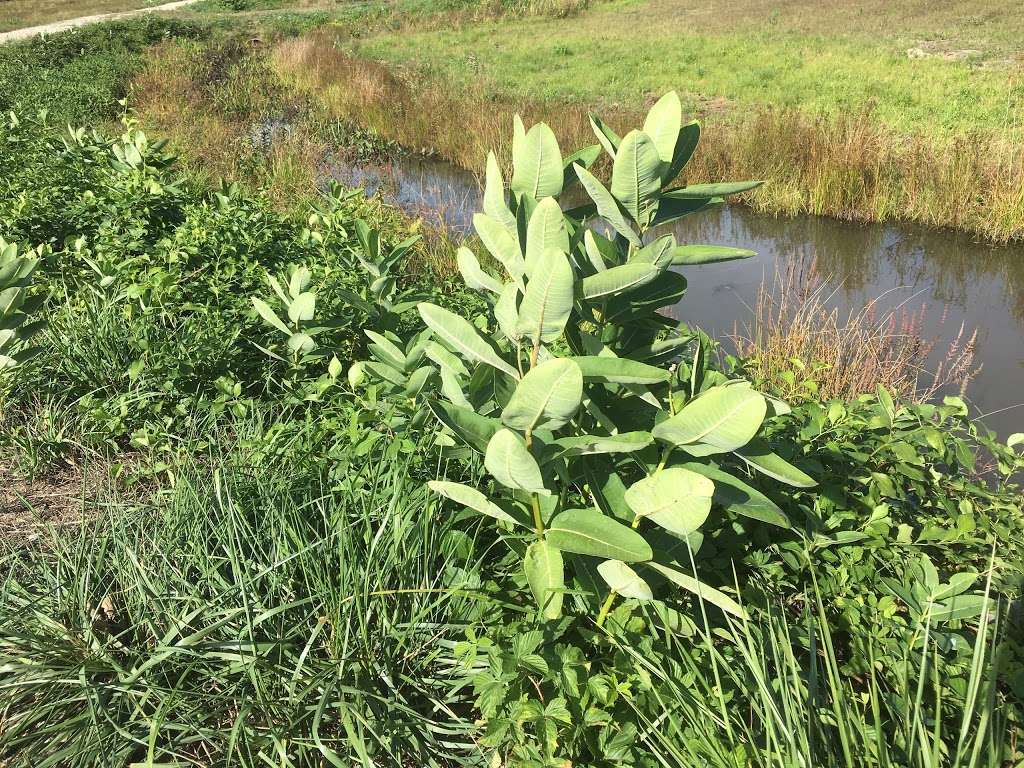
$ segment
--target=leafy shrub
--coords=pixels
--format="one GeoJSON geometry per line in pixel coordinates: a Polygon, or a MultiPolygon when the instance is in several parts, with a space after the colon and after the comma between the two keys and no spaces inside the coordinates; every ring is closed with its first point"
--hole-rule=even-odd
{"type": "Polygon", "coordinates": [[[27,115],[45,109],[58,124],[74,123],[115,117],[119,108],[117,102],[125,97],[129,76],[140,68],[142,51],[148,46],[170,37],[197,39],[207,35],[201,26],[172,18],[148,15],[142,18],[92,25],[59,34],[4,45],[0,50],[0,112],[16,111],[27,115]]]}

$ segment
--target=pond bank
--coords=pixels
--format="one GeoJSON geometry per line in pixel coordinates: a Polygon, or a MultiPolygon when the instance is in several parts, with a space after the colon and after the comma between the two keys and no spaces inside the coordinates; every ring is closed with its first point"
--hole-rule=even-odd
{"type": "MultiPolygon", "coordinates": [[[[702,118],[706,138],[688,168],[689,183],[746,178],[765,179],[768,183],[743,201],[759,212],[789,215],[807,214],[860,222],[903,221],[958,230],[996,243],[1024,238],[1024,154],[1013,138],[993,133],[944,136],[904,135],[878,122],[868,109],[819,118],[799,109],[765,107],[739,111],[709,106],[702,118]]],[[[408,147],[427,147],[462,168],[477,168],[490,147],[506,158],[513,114],[520,113],[527,122],[548,121],[564,146],[581,146],[594,142],[586,111],[594,104],[569,98],[536,100],[508,90],[485,76],[467,81],[431,67],[385,63],[345,49],[353,41],[335,31],[324,30],[280,43],[273,51],[273,67],[282,77],[320,103],[331,117],[356,122],[408,147]]],[[[635,123],[645,104],[617,103],[598,110],[612,127],[635,123]]]]}

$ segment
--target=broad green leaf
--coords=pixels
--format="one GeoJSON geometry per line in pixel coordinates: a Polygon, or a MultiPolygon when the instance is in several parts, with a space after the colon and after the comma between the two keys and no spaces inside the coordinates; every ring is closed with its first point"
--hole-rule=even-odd
{"type": "Polygon", "coordinates": [[[515,524],[522,524],[518,520],[490,501],[485,494],[472,487],[453,482],[435,480],[427,482],[431,490],[456,502],[468,508],[493,518],[515,524]]]}
{"type": "Polygon", "coordinates": [[[610,157],[614,159],[618,148],[621,142],[621,138],[597,116],[592,113],[588,115],[593,131],[601,144],[610,157]]]}
{"type": "Polygon", "coordinates": [[[456,352],[468,360],[483,362],[516,379],[520,378],[518,372],[498,355],[490,345],[480,336],[475,327],[462,317],[431,303],[419,304],[419,312],[424,321],[437,337],[456,352]]]}
{"type": "Polygon", "coordinates": [[[289,293],[292,298],[298,298],[303,291],[308,287],[312,279],[312,275],[309,269],[305,267],[297,267],[291,274],[289,282],[289,293]]]}
{"type": "Polygon", "coordinates": [[[744,249],[723,246],[705,245],[686,245],[678,246],[671,251],[671,263],[677,266],[706,264],[722,262],[753,257],[757,255],[755,251],[744,249]]]}
{"type": "Polygon", "coordinates": [[[403,351],[389,339],[382,335],[372,330],[365,330],[364,333],[375,343],[370,345],[370,349],[374,352],[376,356],[384,362],[388,363],[400,370],[405,370],[407,363],[407,358],[403,351]]]}
{"type": "Polygon", "coordinates": [[[550,249],[535,267],[519,307],[518,332],[529,339],[534,346],[541,342],[547,343],[558,339],[562,334],[573,307],[574,293],[574,278],[572,268],[566,254],[556,249],[550,249]]]}
{"type": "Polygon", "coordinates": [[[475,214],[473,218],[474,227],[485,247],[504,268],[512,280],[522,287],[522,279],[525,272],[525,262],[513,232],[497,221],[484,214],[475,214]]]}
{"type": "Polygon", "coordinates": [[[680,446],[695,456],[734,451],[750,442],[760,427],[767,411],[767,405],[764,396],[747,386],[720,386],[709,390],[687,404],[674,416],[658,424],[652,431],[655,438],[675,446],[680,446]]]}
{"type": "Polygon", "coordinates": [[[679,174],[692,156],[699,142],[700,136],[700,126],[696,121],[692,121],[680,129],[676,139],[672,160],[663,174],[663,186],[672,182],[679,174]]]}
{"type": "Polygon", "coordinates": [[[763,181],[746,181],[744,182],[732,182],[689,185],[685,187],[671,190],[665,195],[677,199],[695,199],[715,197],[722,197],[740,193],[762,186],[763,181]]]}
{"type": "Polygon", "coordinates": [[[634,246],[641,247],[642,241],[626,219],[619,204],[608,190],[602,185],[600,181],[586,170],[577,164],[576,171],[581,183],[595,204],[598,214],[603,218],[623,237],[634,246]]]}
{"type": "Polygon", "coordinates": [[[501,429],[496,432],[487,445],[485,456],[485,467],[501,484],[509,488],[522,490],[547,496],[551,492],[544,488],[540,469],[521,436],[508,429],[501,429]]]}
{"type": "Polygon", "coordinates": [[[653,439],[649,432],[635,431],[624,433],[604,436],[598,435],[583,435],[566,437],[556,440],[554,444],[561,448],[559,457],[567,457],[614,453],[625,453],[641,450],[652,443],[653,439]]]}
{"type": "Polygon", "coordinates": [[[686,216],[706,211],[724,204],[724,198],[719,197],[690,199],[673,197],[670,193],[663,193],[660,199],[657,212],[651,226],[661,226],[675,221],[686,216]]]}
{"type": "Polygon", "coordinates": [[[637,516],[648,518],[669,532],[681,536],[685,536],[699,529],[708,517],[715,488],[714,483],[704,476],[680,467],[669,467],[636,482],[626,491],[625,500],[637,516]]]}
{"type": "Polygon", "coordinates": [[[586,168],[590,168],[600,155],[601,151],[601,145],[595,144],[580,149],[563,159],[563,191],[578,180],[576,174],[574,166],[577,163],[586,168]]]}
{"type": "Polygon", "coordinates": [[[961,594],[939,603],[935,603],[930,606],[929,614],[933,622],[941,622],[976,618],[988,607],[990,611],[994,605],[993,601],[985,595],[961,594]]]}
{"type": "Polygon", "coordinates": [[[544,539],[530,544],[526,551],[524,559],[524,567],[528,583],[539,608],[546,619],[556,619],[561,616],[564,593],[564,564],[561,552],[544,539]]]}
{"type": "Polygon", "coordinates": [[[291,331],[276,314],[265,301],[256,297],[252,297],[252,302],[257,312],[265,321],[276,329],[286,334],[291,335],[291,331]]]}
{"type": "Polygon", "coordinates": [[[294,324],[303,321],[307,322],[312,320],[314,316],[316,299],[315,294],[308,292],[302,292],[288,305],[288,314],[290,319],[294,324]]]}
{"type": "Polygon", "coordinates": [[[287,344],[290,351],[294,353],[300,352],[307,353],[313,350],[315,346],[314,340],[309,334],[302,332],[290,334],[287,344]]]}
{"type": "Polygon", "coordinates": [[[553,197],[541,199],[529,219],[525,252],[525,273],[528,278],[532,278],[537,264],[543,260],[547,252],[552,249],[565,253],[569,252],[569,236],[566,229],[564,216],[558,203],[553,197]]]}
{"type": "Polygon", "coordinates": [[[674,91],[670,91],[660,98],[648,113],[642,128],[643,133],[647,134],[653,142],[663,163],[671,163],[674,153],[682,122],[682,108],[678,94],[674,91]]]}
{"type": "Polygon", "coordinates": [[[585,380],[606,383],[635,384],[654,384],[667,381],[671,373],[667,370],[628,359],[601,355],[571,357],[579,367],[585,380]]]}
{"type": "Polygon", "coordinates": [[[676,241],[674,236],[670,234],[660,237],[634,252],[627,263],[649,263],[665,269],[673,263],[673,254],[676,247],[676,241]]]}
{"type": "Polygon", "coordinates": [[[584,278],[581,282],[581,288],[583,296],[588,299],[617,295],[650,282],[664,272],[663,267],[648,263],[636,263],[630,262],[584,278]]]}
{"type": "Polygon", "coordinates": [[[647,134],[634,130],[624,137],[619,147],[614,160],[611,186],[611,194],[642,228],[650,223],[653,211],[656,207],[661,186],[661,160],[654,142],[647,134]]]}
{"type": "Polygon", "coordinates": [[[430,381],[435,369],[429,365],[418,368],[410,374],[404,388],[403,392],[406,397],[413,398],[418,397],[429,381],[430,381]]]}
{"type": "Polygon", "coordinates": [[[791,527],[788,518],[779,506],[759,491],[715,466],[694,462],[690,462],[680,466],[710,478],[715,484],[713,501],[723,507],[749,518],[786,528],[791,527]]]}
{"type": "Polygon", "coordinates": [[[502,333],[512,342],[518,342],[522,335],[517,329],[519,316],[518,299],[521,290],[513,281],[504,285],[493,309],[495,318],[502,333]]]}
{"type": "Polygon", "coordinates": [[[502,413],[502,420],[505,425],[522,432],[531,431],[539,425],[546,429],[555,430],[567,423],[576,413],[581,403],[583,387],[583,377],[579,367],[572,359],[554,358],[538,364],[523,377],[502,413]]]}
{"type": "Polygon", "coordinates": [[[613,298],[607,306],[606,319],[620,325],[630,323],[635,320],[654,316],[660,308],[677,304],[685,294],[687,287],[686,278],[678,272],[668,271],[661,274],[654,280],[631,291],[627,294],[613,298]]]}
{"type": "Polygon", "coordinates": [[[653,599],[653,594],[648,584],[631,568],[620,560],[609,559],[598,565],[597,570],[608,586],[615,592],[623,597],[645,601],[653,599]]]}
{"type": "Polygon", "coordinates": [[[508,206],[505,194],[504,181],[496,158],[493,152],[489,152],[487,158],[484,195],[483,196],[483,210],[485,214],[505,227],[511,232],[516,232],[516,221],[508,206]]]}
{"type": "Polygon", "coordinates": [[[437,342],[431,341],[425,347],[425,355],[442,369],[448,369],[460,376],[469,377],[469,372],[460,358],[456,356],[437,342]]]}
{"type": "Polygon", "coordinates": [[[688,575],[667,566],[652,562],[647,565],[660,573],[677,585],[695,594],[704,602],[715,606],[727,613],[742,619],[748,618],[743,608],[731,598],[720,591],[688,575]]]}
{"type": "Polygon", "coordinates": [[[484,271],[476,257],[468,248],[460,247],[457,252],[457,264],[464,280],[468,287],[474,290],[484,290],[494,293],[500,293],[502,289],[502,283],[484,271]]]}
{"type": "Polygon", "coordinates": [[[441,388],[442,394],[451,402],[457,406],[471,410],[473,410],[472,404],[465,395],[457,376],[450,368],[443,366],[440,368],[441,388]]]}
{"type": "Polygon", "coordinates": [[[603,253],[599,246],[592,230],[586,229],[584,233],[584,244],[585,252],[590,263],[596,272],[601,272],[606,270],[608,266],[603,253]]]}
{"type": "Polygon", "coordinates": [[[555,135],[545,123],[537,123],[524,133],[517,129],[513,141],[513,158],[514,170],[510,188],[515,192],[524,193],[537,200],[547,197],[557,196],[562,190],[563,170],[561,155],[555,135]]]}
{"type": "Polygon", "coordinates": [[[555,517],[546,533],[547,541],[564,552],[621,560],[625,562],[638,562],[650,560],[653,554],[645,539],[636,531],[612,518],[604,515],[595,509],[575,509],[564,511],[555,517]]]}
{"type": "Polygon", "coordinates": [[[763,473],[783,483],[796,487],[808,488],[816,486],[816,481],[805,473],[771,451],[764,441],[759,440],[742,450],[735,450],[736,454],[749,465],[763,473]]]}
{"type": "Polygon", "coordinates": [[[465,443],[481,453],[485,453],[489,442],[502,426],[499,420],[480,415],[471,409],[442,401],[430,399],[427,403],[436,418],[453,432],[465,443]]]}

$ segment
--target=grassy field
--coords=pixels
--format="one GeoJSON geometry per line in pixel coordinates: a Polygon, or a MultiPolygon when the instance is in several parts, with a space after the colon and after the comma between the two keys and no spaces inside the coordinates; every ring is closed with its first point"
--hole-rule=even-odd
{"type": "Polygon", "coordinates": [[[0,32],[34,26],[84,16],[132,10],[160,4],[164,0],[0,0],[0,32]]]}
{"type": "Polygon", "coordinates": [[[549,120],[560,137],[579,143],[589,130],[584,113],[594,107],[612,121],[628,122],[666,88],[680,91],[686,112],[701,119],[721,155],[699,157],[691,179],[698,182],[722,176],[752,176],[769,181],[750,202],[766,211],[789,214],[812,213],[865,221],[901,219],[967,230],[998,241],[1024,236],[1024,82],[1019,19],[1002,4],[884,4],[875,2],[767,4],[743,0],[706,5],[652,0],[601,3],[566,18],[549,15],[490,15],[479,10],[427,14],[401,10],[367,32],[350,25],[282,46],[279,69],[320,96],[338,116],[367,123],[385,135],[414,146],[432,148],[465,167],[478,168],[484,150],[505,134],[515,111],[549,120]]]}

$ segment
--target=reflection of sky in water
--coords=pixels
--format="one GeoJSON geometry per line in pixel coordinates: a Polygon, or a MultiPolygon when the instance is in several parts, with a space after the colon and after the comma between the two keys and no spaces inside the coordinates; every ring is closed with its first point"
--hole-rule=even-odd
{"type": "MultiPolygon", "coordinates": [[[[925,307],[924,337],[952,341],[964,323],[968,332],[979,329],[977,359],[984,367],[968,392],[979,412],[992,412],[1024,402],[1024,247],[993,247],[972,242],[966,236],[908,226],[882,225],[862,226],[821,218],[777,219],[734,206],[680,220],[672,227],[679,241],[728,245],[752,249],[760,255],[748,260],[686,269],[690,290],[674,314],[721,338],[748,321],[763,277],[772,277],[777,259],[815,261],[820,275],[827,277],[833,303],[844,314],[877,298],[879,314],[902,307],[915,312],[925,307]]],[[[418,158],[379,165],[354,165],[334,156],[325,162],[324,173],[347,185],[361,187],[411,212],[441,221],[461,234],[470,231],[472,216],[481,203],[476,177],[442,162],[418,158]]],[[[1024,406],[993,415],[987,422],[1002,435],[1024,430],[1024,406]]]]}

